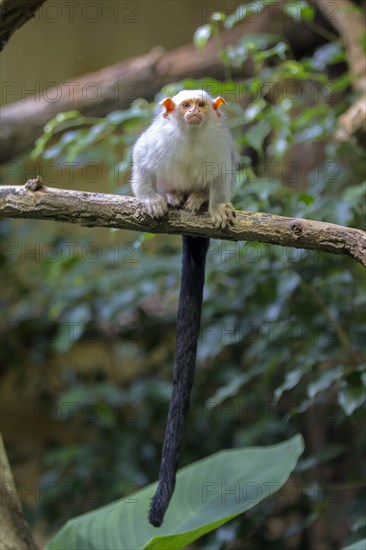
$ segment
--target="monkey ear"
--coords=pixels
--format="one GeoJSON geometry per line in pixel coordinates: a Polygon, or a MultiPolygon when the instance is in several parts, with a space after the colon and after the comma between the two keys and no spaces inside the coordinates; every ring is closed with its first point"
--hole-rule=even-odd
{"type": "Polygon", "coordinates": [[[163,118],[167,118],[170,112],[174,111],[175,107],[175,105],[173,101],[170,97],[167,97],[159,103],[159,105],[164,106],[166,110],[163,114],[163,118]]]}
{"type": "Polygon", "coordinates": [[[222,104],[225,104],[225,100],[220,96],[213,101],[213,109],[217,111],[217,115],[220,116],[218,109],[222,104]]]}

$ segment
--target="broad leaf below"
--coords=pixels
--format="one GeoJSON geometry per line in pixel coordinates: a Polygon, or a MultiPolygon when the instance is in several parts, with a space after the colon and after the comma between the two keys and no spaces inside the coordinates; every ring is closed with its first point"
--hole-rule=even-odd
{"type": "Polygon", "coordinates": [[[178,550],[251,508],[267,497],[272,496],[287,480],[303,450],[302,436],[298,435],[285,442],[270,447],[256,447],[223,451],[195,463],[180,470],[177,477],[176,489],[165,518],[163,526],[158,529],[151,526],[147,519],[149,506],[156,487],[156,483],[145,488],[129,497],[89,513],[70,520],[48,544],[45,550],[131,550],[135,549],[178,550]]]}

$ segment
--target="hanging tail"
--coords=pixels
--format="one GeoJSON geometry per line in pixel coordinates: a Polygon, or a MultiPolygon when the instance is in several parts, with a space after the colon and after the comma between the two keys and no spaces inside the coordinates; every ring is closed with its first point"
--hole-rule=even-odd
{"type": "Polygon", "coordinates": [[[177,471],[185,424],[190,402],[190,396],[194,377],[197,347],[200,326],[205,270],[206,256],[210,239],[199,237],[193,237],[183,236],[182,272],[177,324],[176,351],[173,387],[163,445],[158,487],[152,501],[149,516],[150,523],[156,527],[160,527],[164,519],[165,514],[174,491],[177,471]]]}

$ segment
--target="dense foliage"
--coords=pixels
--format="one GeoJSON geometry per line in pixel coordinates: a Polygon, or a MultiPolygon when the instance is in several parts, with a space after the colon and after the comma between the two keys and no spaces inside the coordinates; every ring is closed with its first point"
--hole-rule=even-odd
{"type": "MultiPolygon", "coordinates": [[[[306,448],[286,490],[196,543],[196,548],[264,548],[311,548],[314,540],[330,549],[366,536],[364,500],[364,416],[366,376],[363,361],[365,279],[362,268],[347,257],[253,243],[210,242],[198,367],[182,461],[185,465],[222,449],[277,443],[301,432],[306,448]],[[340,518],[340,527],[334,527],[334,518],[340,518]]],[[[56,408],[55,436],[44,442],[42,486],[55,488],[55,495],[45,490],[29,515],[33,522],[42,516],[53,529],[69,518],[114,500],[156,479],[170,390],[174,345],[174,323],[179,281],[180,242],[177,238],[130,235],[130,241],[112,231],[110,244],[99,245],[85,228],[75,239],[65,237],[59,226],[51,244],[41,223],[19,222],[2,225],[5,242],[41,243],[40,261],[20,261],[20,254],[4,253],[3,262],[10,284],[4,295],[4,315],[12,329],[7,337],[6,360],[16,372],[23,373],[29,364],[38,365],[37,398],[56,408]],[[88,343],[109,348],[126,378],[102,366],[91,373],[75,370],[70,349],[88,343]],[[62,372],[53,386],[41,381],[52,358],[57,358],[62,372]],[[67,423],[78,436],[64,442],[56,436],[58,423],[67,423]],[[71,255],[69,242],[78,242],[71,255]]],[[[354,101],[342,43],[337,37],[297,60],[282,35],[246,35],[234,46],[220,51],[228,72],[227,82],[186,80],[164,88],[155,101],[182,88],[205,87],[210,93],[227,96],[229,122],[241,153],[235,207],[326,221],[362,228],[366,153],[354,143],[336,140],[337,119],[354,101]],[[237,83],[230,80],[230,66],[243,64],[249,58],[254,64],[256,76],[237,83]]],[[[37,141],[32,156],[46,162],[87,164],[100,163],[108,167],[110,191],[127,193],[131,145],[152,116],[155,108],[141,99],[124,112],[114,112],[102,119],[88,119],[75,112],[60,114],[46,125],[44,135],[37,141]]],[[[202,48],[208,38],[240,20],[217,12],[210,23],[196,32],[195,43],[202,48]]],[[[305,2],[297,2],[294,24],[300,19],[312,25],[314,10],[305,2]]],[[[250,14],[242,10],[241,19],[250,14]]]]}

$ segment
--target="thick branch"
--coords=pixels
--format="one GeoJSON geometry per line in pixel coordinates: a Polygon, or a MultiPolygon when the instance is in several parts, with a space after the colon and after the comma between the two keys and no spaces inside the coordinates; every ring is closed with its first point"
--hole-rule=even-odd
{"type": "Polygon", "coordinates": [[[234,226],[223,230],[215,228],[207,214],[195,216],[183,210],[172,210],[165,219],[158,221],[154,220],[139,207],[140,203],[136,198],[116,195],[56,189],[44,187],[37,188],[37,180],[31,180],[24,186],[0,186],[0,214],[7,217],[41,219],[68,222],[90,227],[100,226],[155,233],[180,234],[238,241],[244,240],[268,243],[298,248],[316,249],[332,253],[349,255],[366,267],[366,232],[329,223],[248,211],[238,212],[234,226]]]}
{"type": "Polygon", "coordinates": [[[0,52],[9,39],[13,32],[33,17],[35,13],[46,0],[0,0],[0,52]]]}
{"type": "Polygon", "coordinates": [[[0,506],[1,528],[1,550],[37,550],[37,547],[32,537],[29,526],[25,520],[11,470],[8,461],[1,434],[0,435],[0,463],[1,493],[0,506]]]}

